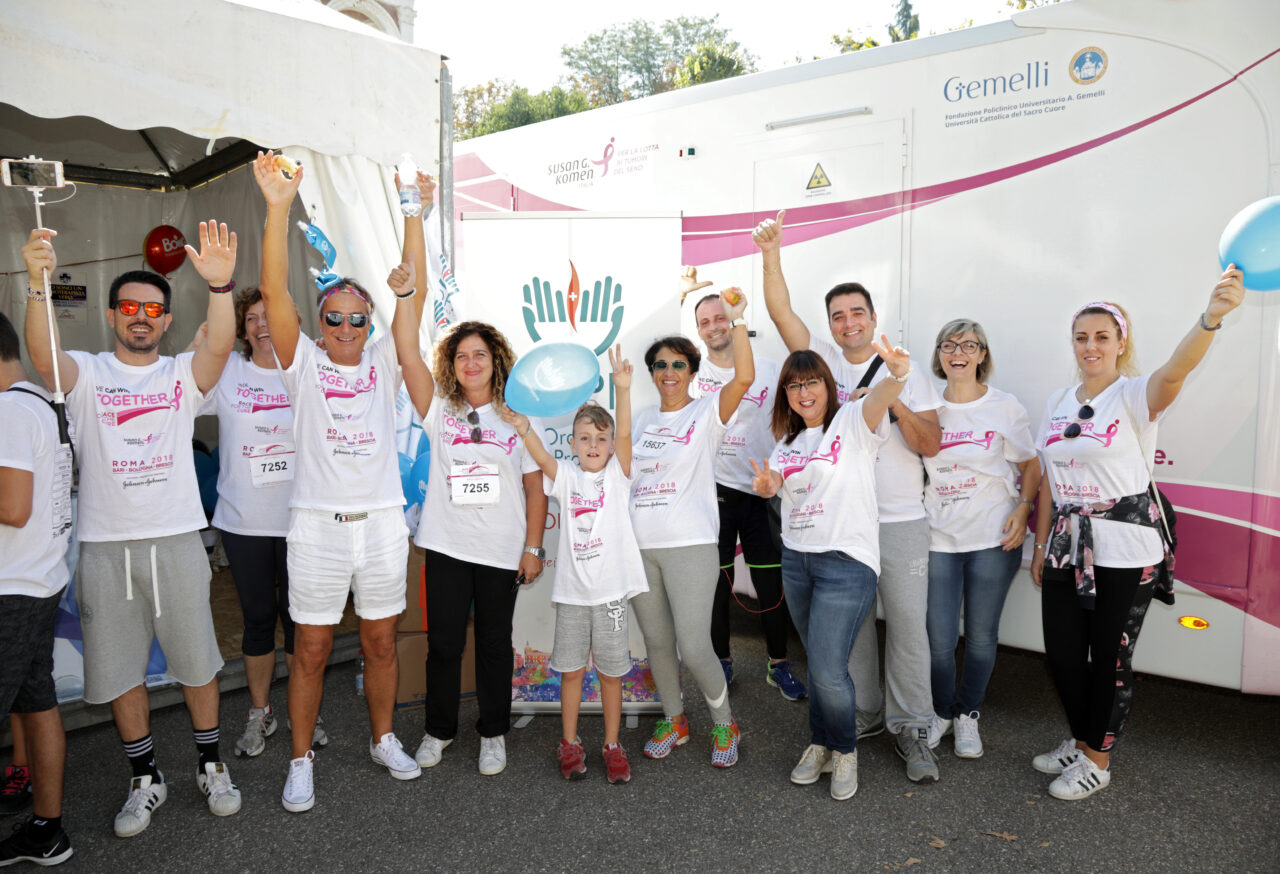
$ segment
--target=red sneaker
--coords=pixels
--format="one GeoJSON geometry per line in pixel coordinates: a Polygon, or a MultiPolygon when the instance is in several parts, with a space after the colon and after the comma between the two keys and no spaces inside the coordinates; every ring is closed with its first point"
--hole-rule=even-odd
{"type": "Polygon", "coordinates": [[[606,767],[606,775],[609,783],[628,782],[631,778],[631,772],[625,749],[618,743],[612,743],[603,747],[603,756],[606,767]]]}
{"type": "Polygon", "coordinates": [[[585,752],[580,740],[570,741],[562,739],[559,744],[557,752],[562,776],[567,780],[578,779],[586,773],[585,752]]]}
{"type": "Polygon", "coordinates": [[[19,813],[31,805],[32,801],[32,793],[29,767],[25,766],[10,765],[5,770],[2,782],[0,782],[0,815],[7,815],[19,813]]]}

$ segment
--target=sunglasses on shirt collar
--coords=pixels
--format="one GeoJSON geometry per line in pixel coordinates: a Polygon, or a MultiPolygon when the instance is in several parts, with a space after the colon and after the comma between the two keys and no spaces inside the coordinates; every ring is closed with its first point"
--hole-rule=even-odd
{"type": "Polygon", "coordinates": [[[478,444],[482,442],[483,434],[482,430],[479,426],[479,413],[475,410],[471,410],[466,417],[467,422],[472,426],[470,433],[470,442],[474,444],[478,444]]]}
{"type": "Polygon", "coordinates": [[[1091,420],[1095,414],[1093,407],[1087,401],[1079,409],[1077,415],[1076,420],[1066,427],[1062,433],[1063,438],[1068,439],[1074,439],[1080,436],[1082,432],[1081,422],[1091,420]]]}
{"type": "Polygon", "coordinates": [[[359,329],[365,327],[369,318],[368,314],[364,313],[353,313],[345,314],[334,311],[324,313],[323,319],[324,323],[329,326],[335,328],[341,326],[344,320],[348,322],[352,328],[359,329]]]}

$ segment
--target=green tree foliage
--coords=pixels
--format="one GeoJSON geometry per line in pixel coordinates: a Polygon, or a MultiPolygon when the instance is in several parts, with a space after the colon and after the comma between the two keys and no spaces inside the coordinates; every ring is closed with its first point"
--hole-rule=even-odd
{"type": "Polygon", "coordinates": [[[891,42],[898,42],[916,38],[919,33],[919,18],[913,11],[910,0],[899,0],[895,12],[894,22],[887,26],[891,42]]]}
{"type": "Polygon", "coordinates": [[[728,56],[740,56],[746,71],[754,70],[754,58],[728,37],[728,30],[718,25],[718,14],[709,18],[682,16],[668,20],[659,25],[640,19],[613,26],[590,35],[579,45],[562,47],[561,55],[572,74],[569,80],[571,87],[585,93],[593,106],[608,105],[669,90],[673,87],[675,74],[686,58],[704,46],[717,46],[728,56]]]}
{"type": "Polygon", "coordinates": [[[506,99],[489,106],[482,117],[471,129],[470,136],[480,136],[580,112],[591,108],[587,95],[580,91],[555,86],[549,90],[534,94],[521,87],[513,87],[506,99]]]}
{"type": "Polygon", "coordinates": [[[853,30],[849,28],[844,35],[836,34],[832,36],[832,44],[842,54],[880,46],[879,42],[871,37],[860,39],[854,34],[853,30]]]}
{"type": "Polygon", "coordinates": [[[1058,2],[1058,0],[1006,0],[1006,6],[1018,11],[1045,6],[1058,2]]]}
{"type": "Polygon", "coordinates": [[[731,51],[720,45],[703,45],[687,56],[676,68],[671,80],[673,88],[681,88],[734,77],[754,71],[754,64],[744,57],[740,51],[731,51]]]}
{"type": "Polygon", "coordinates": [[[504,80],[496,79],[481,85],[460,89],[454,92],[453,97],[454,134],[455,140],[464,140],[476,135],[475,130],[493,106],[505,102],[511,95],[515,84],[504,80]]]}

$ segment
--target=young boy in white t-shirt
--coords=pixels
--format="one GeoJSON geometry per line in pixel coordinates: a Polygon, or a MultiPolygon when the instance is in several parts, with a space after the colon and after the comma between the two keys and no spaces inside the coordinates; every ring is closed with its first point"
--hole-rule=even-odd
{"type": "Polygon", "coordinates": [[[632,456],[629,390],[633,366],[622,358],[620,345],[609,353],[616,393],[617,424],[601,406],[588,401],[574,415],[572,444],[579,465],[559,464],[532,429],[527,416],[507,409],[501,417],[521,435],[527,450],[544,474],[544,492],[559,499],[562,517],[556,573],[551,598],[557,613],[551,668],[561,673],[562,738],[557,751],[564,779],[577,779],[586,773],[585,753],[577,729],[585,671],[590,657],[599,676],[605,723],[604,757],[608,782],[628,782],[631,774],[626,754],[619,742],[622,701],[622,678],[631,668],[628,641],[628,599],[649,590],[628,510],[632,456]]]}

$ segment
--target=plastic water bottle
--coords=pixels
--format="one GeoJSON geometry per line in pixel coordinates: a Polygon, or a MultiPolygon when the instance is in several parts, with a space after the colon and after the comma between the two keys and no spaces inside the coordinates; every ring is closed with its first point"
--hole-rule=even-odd
{"type": "Polygon", "coordinates": [[[400,182],[399,194],[400,206],[403,215],[411,217],[420,215],[423,208],[421,197],[416,180],[418,170],[412,156],[408,153],[404,153],[397,166],[400,182]]]}
{"type": "Polygon", "coordinates": [[[357,693],[360,697],[364,697],[364,673],[365,659],[361,649],[358,653],[357,664],[357,674],[355,680],[355,684],[357,693]]]}

